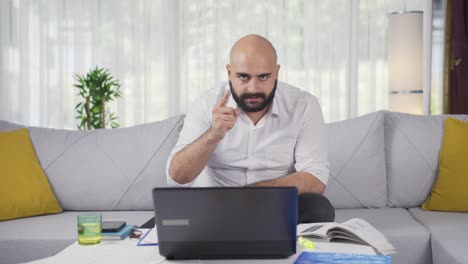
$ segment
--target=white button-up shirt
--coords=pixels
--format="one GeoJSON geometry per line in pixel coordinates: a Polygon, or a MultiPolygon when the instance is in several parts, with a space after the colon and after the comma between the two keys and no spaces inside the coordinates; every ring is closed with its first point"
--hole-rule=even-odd
{"type": "MultiPolygon", "coordinates": [[[[178,186],[210,187],[215,186],[242,186],[260,181],[268,180],[284,176],[299,171],[311,173],[326,185],[329,176],[328,159],[328,145],[326,129],[318,99],[311,94],[285,83],[278,82],[274,99],[269,110],[255,126],[251,119],[241,110],[234,126],[217,145],[206,166],[200,174],[193,182],[185,184],[179,184],[170,177],[169,170],[169,165],[174,155],[197,139],[211,127],[212,117],[212,110],[228,88],[230,84],[226,82],[206,92],[199,97],[188,110],[178,141],[167,161],[166,172],[168,184],[178,186]]],[[[227,105],[236,109],[237,105],[231,94],[227,105]]]]}

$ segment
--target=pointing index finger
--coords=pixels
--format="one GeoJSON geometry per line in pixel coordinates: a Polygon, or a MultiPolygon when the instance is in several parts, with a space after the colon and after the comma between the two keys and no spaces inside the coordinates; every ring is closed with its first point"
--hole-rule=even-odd
{"type": "Polygon", "coordinates": [[[219,102],[217,106],[222,107],[226,106],[226,105],[229,100],[229,98],[231,94],[230,90],[226,90],[226,91],[223,96],[219,102]]]}

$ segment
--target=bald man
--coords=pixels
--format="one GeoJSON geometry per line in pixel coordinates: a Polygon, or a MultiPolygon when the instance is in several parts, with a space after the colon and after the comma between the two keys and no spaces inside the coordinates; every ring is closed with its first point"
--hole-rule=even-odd
{"type": "Polygon", "coordinates": [[[334,210],[329,201],[321,194],[325,188],[329,173],[327,157],[328,153],[326,131],[320,106],[317,99],[307,92],[278,81],[280,66],[277,62],[277,56],[274,46],[266,39],[257,35],[248,35],[235,42],[230,53],[230,62],[226,66],[229,81],[209,90],[197,99],[189,109],[177,143],[168,159],[166,172],[168,184],[178,186],[295,186],[299,193],[299,222],[318,222],[334,220],[334,210]]]}

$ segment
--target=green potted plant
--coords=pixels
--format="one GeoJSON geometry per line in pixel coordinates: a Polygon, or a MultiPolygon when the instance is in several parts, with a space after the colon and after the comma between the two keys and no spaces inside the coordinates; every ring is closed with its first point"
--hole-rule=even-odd
{"type": "Polygon", "coordinates": [[[77,104],[75,108],[78,114],[76,118],[79,122],[77,126],[80,129],[84,129],[88,130],[102,128],[106,128],[106,125],[110,124],[111,128],[119,127],[115,113],[110,112],[107,103],[121,97],[120,84],[109,72],[109,70],[104,68],[98,68],[96,65],[96,68],[88,72],[86,76],[77,74],[74,75],[75,80],[79,83],[73,84],[79,91],[78,95],[84,100],[77,104]]]}

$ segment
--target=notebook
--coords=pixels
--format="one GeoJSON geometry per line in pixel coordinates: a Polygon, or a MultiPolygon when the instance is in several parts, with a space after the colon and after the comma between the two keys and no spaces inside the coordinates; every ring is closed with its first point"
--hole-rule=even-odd
{"type": "Polygon", "coordinates": [[[134,226],[132,225],[126,225],[126,226],[120,229],[119,231],[115,232],[102,232],[102,239],[105,240],[120,240],[124,239],[129,236],[134,226]]]}

